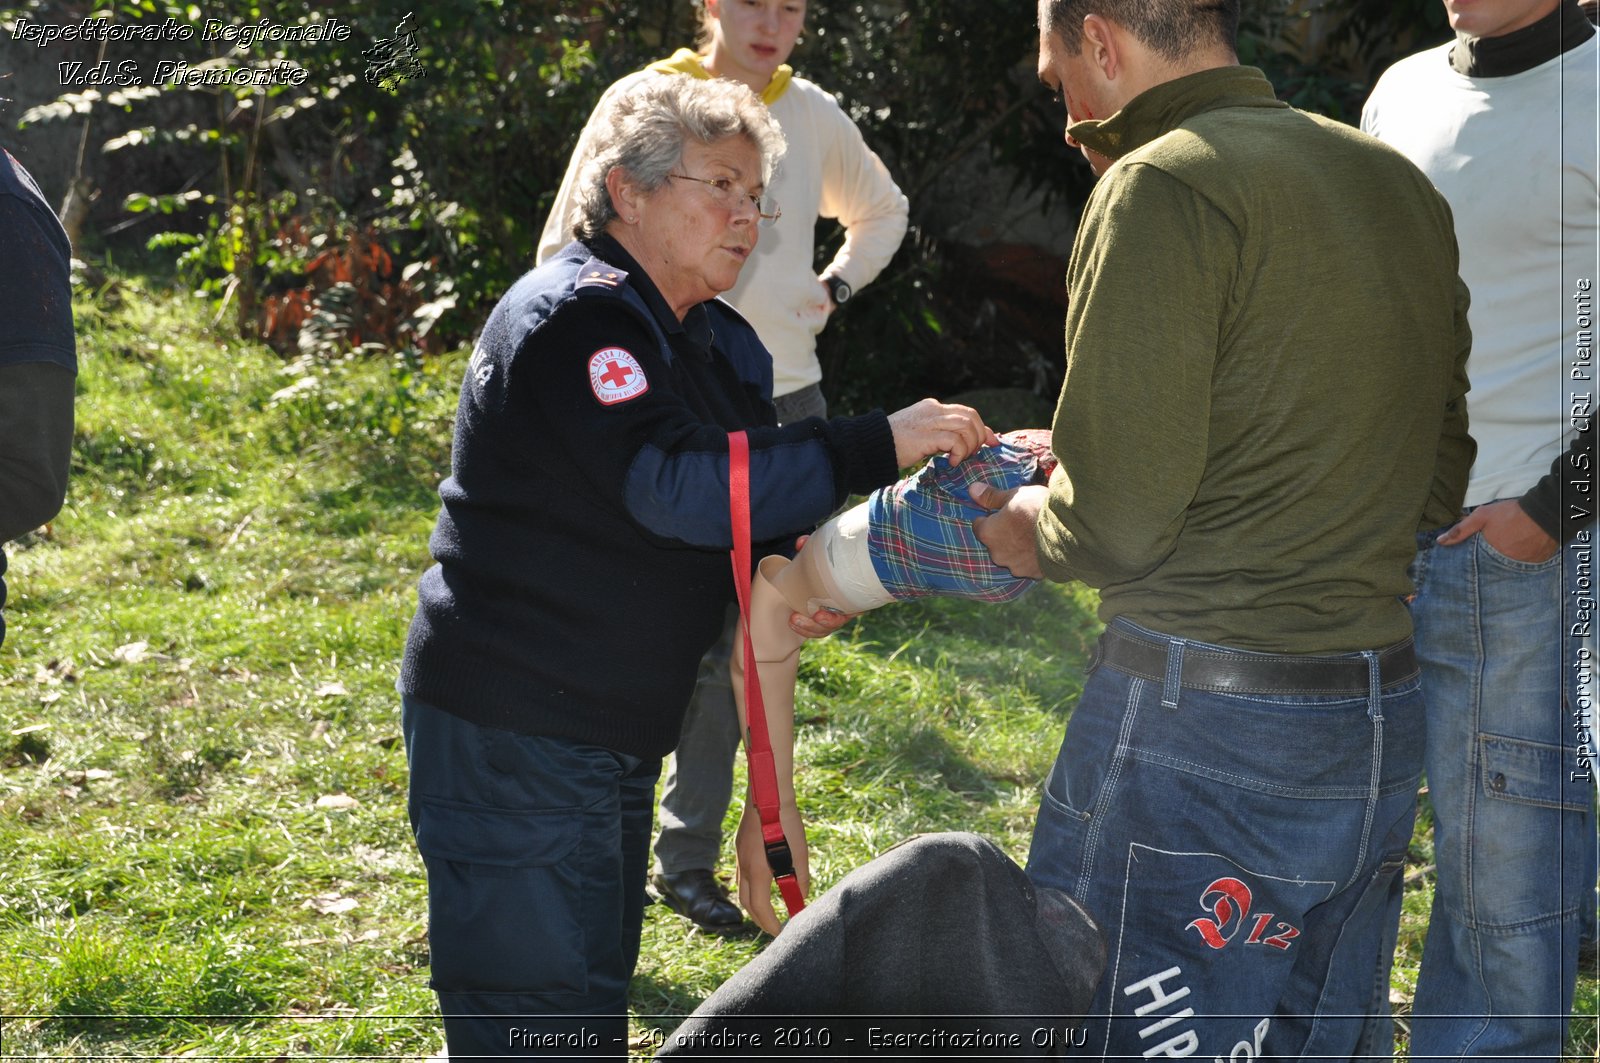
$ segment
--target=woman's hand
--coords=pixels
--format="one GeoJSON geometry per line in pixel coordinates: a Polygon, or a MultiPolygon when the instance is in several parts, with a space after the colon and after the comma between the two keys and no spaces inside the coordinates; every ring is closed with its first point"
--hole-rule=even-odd
{"type": "Polygon", "coordinates": [[[931,398],[926,398],[911,406],[890,414],[888,419],[895,439],[897,465],[904,469],[936,454],[948,453],[952,464],[958,464],[982,446],[999,444],[998,437],[983,421],[978,412],[967,406],[941,403],[931,398]]]}
{"type": "Polygon", "coordinates": [[[810,615],[792,611],[789,620],[789,629],[806,639],[816,639],[828,637],[854,619],[857,614],[848,614],[826,609],[821,609],[810,615]]]}
{"type": "MultiPolygon", "coordinates": [[[[828,637],[854,619],[858,614],[848,614],[829,609],[818,609],[815,613],[809,615],[797,611],[790,614],[789,627],[795,633],[805,639],[816,639],[828,637]]],[[[797,553],[803,549],[811,535],[803,535],[796,538],[795,549],[797,553]]]]}

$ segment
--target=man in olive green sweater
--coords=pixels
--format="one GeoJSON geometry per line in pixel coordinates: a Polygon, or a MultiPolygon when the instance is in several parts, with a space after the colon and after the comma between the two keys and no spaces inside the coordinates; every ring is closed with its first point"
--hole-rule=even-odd
{"type": "Polygon", "coordinates": [[[1467,304],[1448,207],[1417,169],[1375,139],[1278,102],[1268,81],[1235,59],[1238,0],[1040,0],[1040,79],[1065,96],[1069,135],[1102,176],[1086,208],[1070,261],[1065,380],[1053,429],[1060,467],[1048,486],[990,493],[978,535],[1015,575],[1082,581],[1098,589],[1107,628],[1041,804],[1027,871],[1039,883],[1075,894],[1106,927],[1111,954],[1088,1046],[1108,1056],[1349,1057],[1390,1052],[1387,974],[1422,761],[1423,705],[1404,600],[1417,529],[1447,523],[1458,514],[1473,449],[1466,423],[1467,304]]]}

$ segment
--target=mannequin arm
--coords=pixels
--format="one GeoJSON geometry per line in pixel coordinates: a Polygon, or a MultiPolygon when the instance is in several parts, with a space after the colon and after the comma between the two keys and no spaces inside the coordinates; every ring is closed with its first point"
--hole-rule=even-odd
{"type": "MultiPolygon", "coordinates": [[[[750,633],[764,700],[780,798],[780,819],[794,860],[796,876],[803,893],[809,890],[808,850],[794,792],[794,694],[799,652],[806,635],[790,626],[795,613],[825,634],[837,626],[808,619],[829,610],[846,612],[848,597],[840,591],[832,571],[822,534],[807,538],[793,563],[776,556],[763,559],[752,582],[750,633]]],[[[748,797],[736,839],[740,902],[758,925],[774,935],[781,928],[771,902],[772,875],[766,860],[758,813],[748,797]]],[[[748,735],[747,707],[745,703],[742,641],[733,654],[732,680],[741,726],[748,735]]],[[[865,537],[856,540],[859,549],[866,550],[865,537]]]]}
{"type": "MultiPolygon", "coordinates": [[[[793,705],[798,656],[804,638],[789,628],[788,621],[793,608],[773,579],[793,567],[786,559],[775,556],[763,559],[751,586],[749,626],[765,707],[780,800],[780,819],[790,848],[802,894],[809,891],[809,864],[803,824],[796,804],[793,775],[793,705]]],[[[775,936],[782,929],[771,901],[772,873],[767,863],[760,822],[752,795],[748,795],[736,836],[736,858],[739,901],[760,928],[775,936]]],[[[744,644],[741,637],[735,644],[731,665],[731,678],[742,734],[749,735],[745,682],[744,644]]]]}
{"type": "MultiPolygon", "coordinates": [[[[780,817],[803,894],[809,889],[808,850],[794,792],[794,697],[799,651],[806,638],[828,635],[853,614],[892,600],[873,576],[863,581],[862,572],[871,573],[865,504],[836,517],[803,542],[794,562],[775,556],[763,559],[752,581],[750,633],[765,706],[780,799],[780,817]],[[842,573],[855,574],[841,584],[842,573]]],[[[740,901],[760,927],[775,935],[781,927],[771,904],[772,877],[766,859],[757,810],[748,799],[736,839],[740,901]]],[[[742,641],[733,654],[732,680],[741,726],[747,728],[742,641]]]]}

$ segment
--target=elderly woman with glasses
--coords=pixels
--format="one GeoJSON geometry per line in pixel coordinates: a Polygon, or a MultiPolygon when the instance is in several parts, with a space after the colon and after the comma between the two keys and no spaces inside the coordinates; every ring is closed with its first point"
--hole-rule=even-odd
{"type": "MultiPolygon", "coordinates": [[[[751,530],[759,556],[794,541],[846,499],[894,481],[899,468],[941,452],[958,462],[995,438],[972,409],[925,400],[901,411],[775,426],[770,359],[745,321],[715,296],[734,285],[766,218],[778,213],[763,194],[783,147],[782,135],[753,92],[739,83],[666,77],[613,103],[583,182],[578,239],[517,282],[491,313],[464,376],[449,478],[440,487],[442,504],[398,681],[411,777],[409,815],[428,872],[431,964],[451,1055],[611,1055],[626,1050],[627,986],[638,954],[653,799],[660,758],[673,748],[698,668],[731,600],[728,432],[748,430],[752,486],[751,530]]],[[[817,636],[837,625],[796,614],[797,629],[817,636]]]]}
{"type": "MultiPolygon", "coordinates": [[[[665,77],[720,78],[743,83],[761,96],[788,142],[784,163],[768,187],[784,209],[724,298],[753,326],[773,360],[773,395],[780,425],[828,415],[816,343],[835,311],[888,266],[907,228],[908,200],[847,112],[827,89],[798,74],[789,64],[808,18],[807,0],[693,0],[699,26],[695,44],[621,78],[606,89],[594,112],[603,115],[613,99],[665,77]],[[816,254],[816,228],[820,218],[836,219],[844,236],[822,265],[816,254]]],[[[744,920],[715,875],[722,851],[722,824],[731,799],[739,734],[728,669],[735,624],[730,616],[718,641],[701,663],[698,684],[685,716],[682,738],[664,773],[651,890],[665,903],[709,933],[737,932],[744,920]]],[[[571,240],[581,178],[602,124],[591,119],[579,136],[539,240],[538,262],[552,256],[571,240]]]]}

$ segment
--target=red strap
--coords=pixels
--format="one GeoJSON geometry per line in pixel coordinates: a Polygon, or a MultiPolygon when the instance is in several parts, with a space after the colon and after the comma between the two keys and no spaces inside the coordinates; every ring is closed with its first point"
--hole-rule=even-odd
{"type": "Polygon", "coordinates": [[[793,865],[792,857],[780,820],[780,801],[775,767],[753,645],[749,633],[751,564],[749,447],[747,435],[742,431],[729,434],[730,478],[730,514],[733,536],[732,560],[734,580],[740,608],[748,732],[747,761],[751,789],[760,820],[768,861],[791,918],[805,907],[793,865]]]}

